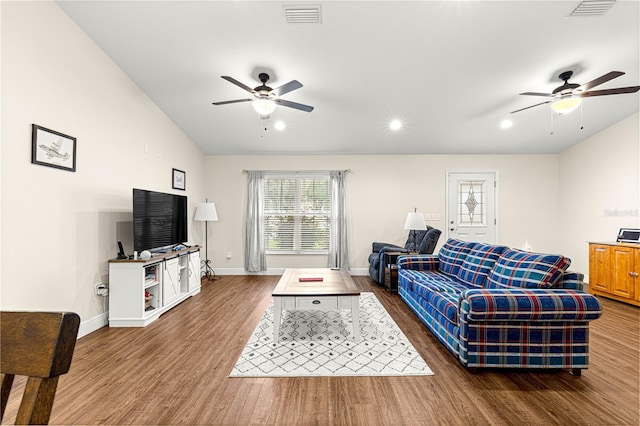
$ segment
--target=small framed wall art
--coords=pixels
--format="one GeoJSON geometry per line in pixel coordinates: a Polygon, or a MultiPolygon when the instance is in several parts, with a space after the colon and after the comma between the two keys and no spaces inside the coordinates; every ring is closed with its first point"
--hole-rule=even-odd
{"type": "Polygon", "coordinates": [[[68,135],[33,124],[32,125],[32,163],[74,172],[76,171],[76,138],[68,135]]]}
{"type": "Polygon", "coordinates": [[[184,190],[186,189],[186,173],[183,171],[174,168],[173,170],[172,168],[172,187],[173,189],[184,190]]]}

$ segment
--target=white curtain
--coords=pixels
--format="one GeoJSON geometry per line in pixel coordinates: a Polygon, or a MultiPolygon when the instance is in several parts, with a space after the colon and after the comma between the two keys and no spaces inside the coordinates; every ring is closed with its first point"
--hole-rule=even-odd
{"type": "Polygon", "coordinates": [[[264,233],[264,171],[247,171],[248,177],[248,192],[246,218],[245,247],[245,269],[250,272],[267,271],[265,250],[264,233]]]}
{"type": "Polygon", "coordinates": [[[331,210],[330,233],[329,246],[328,267],[349,270],[348,245],[348,227],[346,205],[346,171],[342,170],[336,171],[330,171],[331,194],[331,210]]]}

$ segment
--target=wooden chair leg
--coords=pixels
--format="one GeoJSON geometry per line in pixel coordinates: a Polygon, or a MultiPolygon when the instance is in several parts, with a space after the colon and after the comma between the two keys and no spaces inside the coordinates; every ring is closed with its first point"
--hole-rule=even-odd
{"type": "Polygon", "coordinates": [[[56,392],[59,376],[47,378],[43,378],[29,377],[25,387],[23,398],[16,417],[16,424],[48,424],[56,392]]]}
{"type": "Polygon", "coordinates": [[[11,374],[3,374],[0,395],[0,421],[3,419],[5,410],[11,390],[15,375],[11,374]]]}

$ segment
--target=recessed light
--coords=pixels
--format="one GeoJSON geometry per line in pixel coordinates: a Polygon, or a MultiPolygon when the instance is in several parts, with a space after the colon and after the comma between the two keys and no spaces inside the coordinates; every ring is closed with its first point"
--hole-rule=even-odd
{"type": "Polygon", "coordinates": [[[500,127],[503,129],[507,129],[512,127],[513,123],[510,119],[505,119],[500,123],[500,127]]]}
{"type": "Polygon", "coordinates": [[[399,130],[402,126],[402,124],[400,120],[392,120],[389,125],[390,129],[396,131],[394,130],[399,130]]]}
{"type": "Polygon", "coordinates": [[[285,129],[286,127],[285,123],[282,121],[277,121],[274,125],[274,127],[275,129],[280,131],[285,129]]]}

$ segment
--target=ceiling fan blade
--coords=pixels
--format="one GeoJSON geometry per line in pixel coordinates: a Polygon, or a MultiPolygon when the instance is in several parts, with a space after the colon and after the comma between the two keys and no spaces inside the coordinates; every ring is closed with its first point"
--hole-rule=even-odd
{"type": "Polygon", "coordinates": [[[296,80],[293,80],[279,87],[272,90],[272,91],[276,96],[280,96],[284,94],[300,88],[304,86],[301,83],[296,80]]]}
{"type": "Polygon", "coordinates": [[[612,71],[587,83],[575,89],[575,91],[586,91],[593,87],[601,84],[625,74],[624,72],[616,71],[612,71]]]}
{"type": "Polygon", "coordinates": [[[235,103],[244,102],[249,102],[255,100],[253,99],[241,99],[237,100],[234,100],[218,102],[214,102],[211,104],[216,105],[222,105],[235,103]]]}
{"type": "Polygon", "coordinates": [[[240,82],[229,76],[222,76],[220,77],[240,87],[248,92],[253,94],[255,92],[254,89],[251,88],[240,82]]]}
{"type": "Polygon", "coordinates": [[[549,93],[530,92],[523,92],[525,93],[521,93],[518,95],[536,96],[548,97],[552,97],[554,95],[549,93]]]}
{"type": "Polygon", "coordinates": [[[512,111],[507,114],[511,114],[515,113],[528,109],[541,105],[550,103],[552,101],[547,101],[540,103],[536,104],[523,108],[513,111],[512,111]]]}
{"type": "Polygon", "coordinates": [[[590,91],[584,92],[579,94],[579,96],[584,97],[598,96],[607,95],[621,94],[630,93],[634,93],[640,90],[640,86],[634,86],[630,87],[618,88],[599,90],[595,91],[590,91]]]}
{"type": "Polygon", "coordinates": [[[283,106],[292,108],[304,111],[309,112],[313,111],[314,107],[311,106],[298,103],[280,99],[276,99],[273,101],[283,106]]]}

